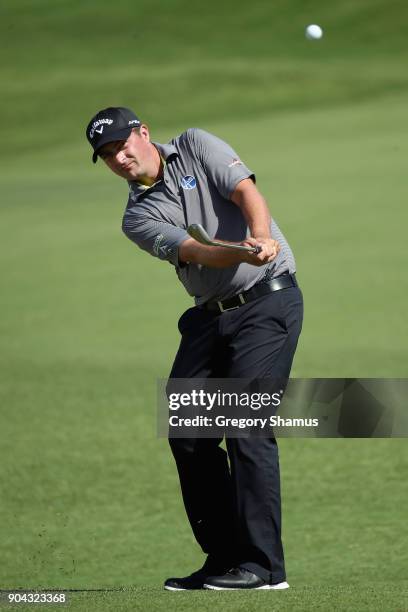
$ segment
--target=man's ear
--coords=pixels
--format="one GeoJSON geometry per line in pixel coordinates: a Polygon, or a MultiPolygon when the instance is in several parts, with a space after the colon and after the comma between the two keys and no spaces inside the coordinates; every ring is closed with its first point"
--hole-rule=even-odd
{"type": "Polygon", "coordinates": [[[139,134],[142,139],[146,142],[150,142],[150,136],[148,127],[144,124],[142,124],[139,128],[139,134]]]}

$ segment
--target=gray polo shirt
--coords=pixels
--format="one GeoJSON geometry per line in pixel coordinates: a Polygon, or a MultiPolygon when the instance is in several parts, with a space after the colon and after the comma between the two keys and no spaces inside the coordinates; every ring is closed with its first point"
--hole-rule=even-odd
{"type": "Polygon", "coordinates": [[[122,227],[125,234],[141,248],[154,256],[167,261],[173,265],[180,280],[198,305],[210,300],[223,300],[248,289],[265,277],[273,278],[287,271],[295,273],[295,261],[290,247],[274,220],[271,227],[272,237],[280,242],[281,251],[272,263],[267,266],[258,267],[245,263],[222,269],[212,268],[197,264],[185,264],[178,261],[178,248],[189,236],[186,229],[192,223],[201,223],[210,236],[218,239],[236,242],[242,241],[250,233],[241,210],[229,198],[239,182],[247,177],[256,178],[229,145],[213,135],[200,129],[191,128],[165,145],[154,143],[165,161],[163,178],[148,189],[135,181],[129,182],[130,190],[128,203],[124,214],[122,227]]]}

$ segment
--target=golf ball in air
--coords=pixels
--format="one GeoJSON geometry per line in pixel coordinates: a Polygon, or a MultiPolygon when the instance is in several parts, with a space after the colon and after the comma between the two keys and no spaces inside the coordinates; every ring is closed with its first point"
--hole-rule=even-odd
{"type": "Polygon", "coordinates": [[[315,24],[311,24],[306,27],[305,36],[310,40],[317,40],[323,37],[323,31],[320,26],[315,24]]]}

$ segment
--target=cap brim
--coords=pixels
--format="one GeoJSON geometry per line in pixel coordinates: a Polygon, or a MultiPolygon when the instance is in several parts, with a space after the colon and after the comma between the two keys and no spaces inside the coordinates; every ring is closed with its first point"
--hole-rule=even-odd
{"type": "Polygon", "coordinates": [[[130,126],[116,132],[111,132],[105,136],[101,138],[98,144],[98,149],[93,152],[92,159],[93,163],[96,163],[98,157],[98,153],[103,146],[107,143],[127,139],[132,131],[133,127],[139,127],[137,126],[130,126]]]}

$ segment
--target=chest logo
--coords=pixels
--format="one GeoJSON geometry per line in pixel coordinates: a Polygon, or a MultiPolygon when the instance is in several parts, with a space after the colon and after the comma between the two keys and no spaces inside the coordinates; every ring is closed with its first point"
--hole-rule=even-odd
{"type": "Polygon", "coordinates": [[[191,190],[195,188],[196,188],[196,179],[194,176],[188,175],[184,176],[181,180],[181,187],[185,190],[191,190]]]}

